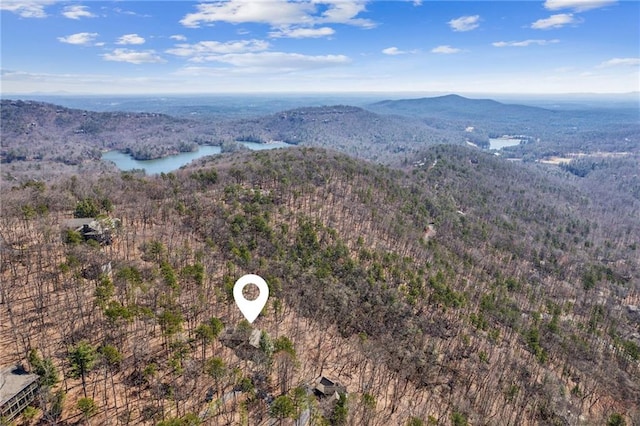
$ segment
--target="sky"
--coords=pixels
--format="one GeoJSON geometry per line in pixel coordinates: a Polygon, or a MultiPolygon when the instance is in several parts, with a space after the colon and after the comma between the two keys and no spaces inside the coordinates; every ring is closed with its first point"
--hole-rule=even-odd
{"type": "Polygon", "coordinates": [[[193,1],[112,1],[0,0],[1,28],[0,93],[5,94],[161,94],[417,92],[548,94],[575,93],[624,93],[640,91],[640,1],[607,0],[477,1],[253,0],[193,1]]]}

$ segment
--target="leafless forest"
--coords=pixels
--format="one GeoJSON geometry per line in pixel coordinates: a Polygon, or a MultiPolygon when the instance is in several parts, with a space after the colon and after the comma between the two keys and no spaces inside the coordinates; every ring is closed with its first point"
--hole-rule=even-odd
{"type": "Polygon", "coordinates": [[[614,156],[594,152],[562,167],[529,162],[511,162],[468,146],[431,144],[413,150],[407,164],[420,160],[420,165],[393,169],[332,150],[302,147],[260,152],[244,152],[203,159],[186,168],[157,176],[117,171],[88,156],[43,179],[32,179],[47,172],[31,152],[2,165],[2,203],[0,219],[0,365],[19,362],[42,376],[39,398],[16,422],[20,424],[248,424],[417,425],[640,424],[640,182],[637,152],[614,156]],[[270,286],[270,301],[254,324],[244,321],[232,298],[234,280],[246,273],[260,274],[270,286]],[[109,241],[89,239],[64,225],[72,217],[99,217],[109,241]],[[314,382],[323,376],[347,387],[338,399],[313,393],[314,382]],[[248,344],[254,330],[259,330],[259,343],[248,344]]]}

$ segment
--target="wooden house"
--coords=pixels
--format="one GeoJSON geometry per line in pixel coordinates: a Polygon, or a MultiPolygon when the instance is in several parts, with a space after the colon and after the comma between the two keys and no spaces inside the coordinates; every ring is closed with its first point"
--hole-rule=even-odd
{"type": "Polygon", "coordinates": [[[73,230],[79,233],[85,241],[90,240],[94,240],[101,244],[108,245],[112,243],[112,233],[115,221],[109,220],[98,220],[94,218],[77,218],[73,219],[69,219],[63,222],[62,225],[63,230],[73,230]]]}
{"type": "Polygon", "coordinates": [[[15,418],[28,406],[32,403],[36,396],[39,388],[38,375],[28,373],[21,365],[11,365],[0,369],[0,418],[4,421],[8,423],[15,418]]]}
{"type": "Polygon", "coordinates": [[[346,387],[323,376],[322,376],[315,386],[315,391],[322,396],[329,397],[348,393],[346,387]]]}

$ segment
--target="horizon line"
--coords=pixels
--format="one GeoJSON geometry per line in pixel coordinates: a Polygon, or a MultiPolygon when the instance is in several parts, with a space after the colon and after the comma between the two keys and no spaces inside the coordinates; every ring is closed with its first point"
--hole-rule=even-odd
{"type": "Polygon", "coordinates": [[[88,92],[67,92],[63,91],[51,92],[0,92],[0,98],[6,98],[12,96],[58,96],[62,97],[69,96],[105,97],[126,96],[190,96],[194,97],[219,96],[284,95],[314,95],[318,96],[325,95],[366,95],[389,94],[422,94],[445,95],[488,95],[511,96],[534,96],[538,97],[553,96],[630,96],[635,95],[640,96],[640,91],[608,92],[518,92],[470,91],[450,91],[442,90],[438,91],[420,90],[373,90],[371,91],[260,91],[245,92],[241,91],[199,92],[130,92],[110,93],[88,92]]]}

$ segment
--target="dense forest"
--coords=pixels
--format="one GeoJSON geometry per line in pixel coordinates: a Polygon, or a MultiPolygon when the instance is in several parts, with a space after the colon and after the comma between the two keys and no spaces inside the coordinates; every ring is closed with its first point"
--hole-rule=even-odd
{"type": "MultiPolygon", "coordinates": [[[[94,115],[42,105],[2,103],[2,155],[23,146],[24,152],[2,164],[0,231],[0,366],[16,363],[41,376],[37,401],[15,421],[19,424],[212,424],[415,425],[640,424],[640,185],[638,144],[623,153],[589,149],[560,166],[531,161],[510,161],[458,140],[439,140],[452,132],[424,131],[425,141],[393,157],[393,145],[408,144],[406,129],[423,130],[419,117],[407,121],[353,107],[302,108],[235,124],[244,135],[284,139],[289,129],[300,129],[300,146],[271,151],[229,153],[201,159],[177,171],[154,176],[115,170],[90,156],[70,165],[49,156],[61,146],[56,134],[46,131],[58,113],[78,121],[94,115]],[[246,273],[260,274],[269,284],[270,299],[253,325],[244,320],[233,299],[233,282],[246,273]],[[334,149],[304,146],[307,139],[320,138],[325,119],[336,123],[332,128],[355,132],[334,149]],[[68,225],[71,218],[95,218],[99,238],[68,225]],[[319,394],[315,384],[323,377],[341,385],[338,396],[319,394]],[[20,108],[33,109],[34,132],[10,115],[20,108]],[[372,158],[376,152],[388,152],[394,162],[372,158]],[[361,159],[344,154],[358,145],[361,159]],[[397,142],[374,139],[377,133],[397,142]]],[[[186,129],[175,134],[200,136],[205,123],[168,117],[105,113],[117,118],[99,115],[97,135],[151,131],[159,141],[166,137],[158,125],[186,129]],[[132,121],[148,119],[157,124],[130,132],[132,121]]],[[[76,138],[65,149],[106,149],[99,137],[76,138]]],[[[224,134],[228,124],[205,124],[208,136],[224,134]]],[[[338,139],[315,140],[326,147],[338,139]]]]}

